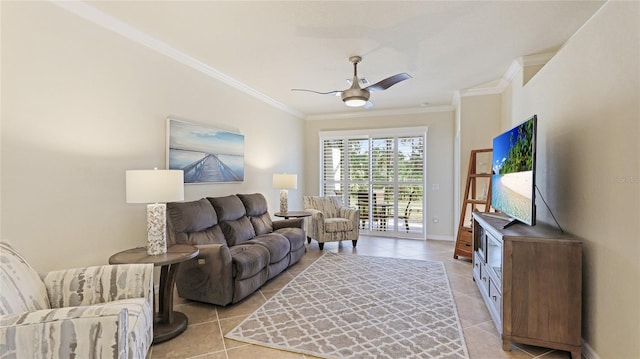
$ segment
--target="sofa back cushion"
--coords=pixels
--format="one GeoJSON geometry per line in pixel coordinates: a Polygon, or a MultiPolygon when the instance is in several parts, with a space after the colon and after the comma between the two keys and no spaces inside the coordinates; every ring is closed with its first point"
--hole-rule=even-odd
{"type": "Polygon", "coordinates": [[[176,243],[183,244],[195,245],[216,244],[227,244],[227,241],[221,226],[220,225],[216,225],[212,227],[202,231],[179,234],[176,237],[176,243]]]}
{"type": "Polygon", "coordinates": [[[255,231],[251,222],[247,216],[246,210],[244,205],[238,196],[233,195],[222,197],[207,197],[215,209],[219,219],[221,228],[229,246],[233,246],[239,244],[255,237],[255,231]]]}
{"type": "Polygon", "coordinates": [[[239,194],[237,195],[240,199],[245,207],[247,215],[249,218],[251,223],[254,228],[256,235],[260,235],[273,232],[273,224],[270,216],[268,212],[268,205],[264,196],[258,192],[254,194],[239,194]]]}
{"type": "Polygon", "coordinates": [[[233,246],[247,241],[255,237],[255,232],[253,226],[252,226],[248,217],[244,216],[237,220],[231,221],[223,221],[220,225],[225,236],[228,246],[233,246]]]}
{"type": "Polygon", "coordinates": [[[50,305],[47,294],[46,288],[44,284],[37,273],[28,263],[8,242],[0,241],[0,315],[24,313],[44,309],[49,309],[50,305]]]}
{"type": "Polygon", "coordinates": [[[209,201],[203,198],[197,201],[187,202],[177,202],[167,203],[168,220],[171,220],[174,230],[181,232],[196,232],[204,230],[218,224],[218,217],[213,207],[209,201]]]}
{"type": "Polygon", "coordinates": [[[242,202],[238,196],[234,195],[222,197],[209,197],[207,198],[214,207],[220,222],[225,221],[237,220],[242,217],[246,216],[246,210],[242,202]]]}
{"type": "Polygon", "coordinates": [[[197,201],[187,202],[177,202],[167,203],[167,217],[170,242],[175,243],[195,245],[204,244],[226,244],[226,240],[222,231],[218,224],[218,218],[213,206],[208,200],[203,198],[197,201]]]}

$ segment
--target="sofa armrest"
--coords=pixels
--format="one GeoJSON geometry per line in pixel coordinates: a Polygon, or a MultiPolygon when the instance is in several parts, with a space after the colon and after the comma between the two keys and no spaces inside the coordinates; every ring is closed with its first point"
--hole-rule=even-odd
{"type": "Polygon", "coordinates": [[[43,279],[52,308],[59,308],[91,305],[125,299],[136,298],[144,298],[153,304],[153,264],[124,264],[122,265],[106,265],[55,271],[46,273],[43,279]]]}
{"type": "Polygon", "coordinates": [[[279,229],[292,227],[290,228],[297,228],[304,229],[304,218],[292,218],[288,219],[273,221],[272,223],[273,229],[274,231],[279,229]]]}
{"type": "Polygon", "coordinates": [[[230,303],[232,299],[234,286],[233,279],[232,257],[229,247],[225,244],[207,244],[205,245],[197,245],[199,252],[198,256],[180,264],[177,271],[176,284],[179,296],[185,298],[193,300],[215,304],[226,303],[230,303]]]}
{"type": "Polygon", "coordinates": [[[42,310],[26,313],[0,316],[0,339],[9,357],[26,358],[41,358],[47,353],[57,353],[59,357],[100,358],[127,358],[129,349],[127,336],[128,318],[128,311],[125,306],[115,305],[98,305],[42,310]]]}

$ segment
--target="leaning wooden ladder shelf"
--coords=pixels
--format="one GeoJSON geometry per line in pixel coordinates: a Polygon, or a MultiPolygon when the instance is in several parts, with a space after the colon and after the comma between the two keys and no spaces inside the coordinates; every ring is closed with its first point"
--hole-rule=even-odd
{"type": "Polygon", "coordinates": [[[472,222],[471,212],[478,210],[480,206],[483,212],[489,212],[491,205],[491,158],[490,154],[485,155],[488,159],[487,165],[481,167],[486,170],[478,172],[479,168],[478,163],[479,158],[478,154],[485,153],[492,153],[492,148],[487,149],[479,149],[471,151],[468,169],[468,173],[459,222],[457,237],[453,258],[456,259],[460,256],[470,258],[472,258],[472,235],[471,220],[472,222]],[[478,187],[481,182],[485,185],[480,193],[478,192],[478,187]],[[465,226],[465,221],[469,221],[469,225],[465,226]],[[482,196],[478,197],[478,193],[482,196]]]}

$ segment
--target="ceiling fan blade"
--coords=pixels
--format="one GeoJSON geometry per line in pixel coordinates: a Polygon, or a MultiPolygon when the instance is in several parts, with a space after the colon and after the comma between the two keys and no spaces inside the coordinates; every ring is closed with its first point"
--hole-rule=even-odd
{"type": "Polygon", "coordinates": [[[291,89],[291,91],[302,91],[315,93],[323,95],[341,96],[342,91],[337,91],[321,92],[312,90],[304,89],[291,89]]]}
{"type": "Polygon", "coordinates": [[[373,91],[378,91],[385,90],[394,85],[402,81],[412,78],[409,74],[405,73],[401,73],[389,77],[378,82],[365,88],[366,90],[373,91]]]}

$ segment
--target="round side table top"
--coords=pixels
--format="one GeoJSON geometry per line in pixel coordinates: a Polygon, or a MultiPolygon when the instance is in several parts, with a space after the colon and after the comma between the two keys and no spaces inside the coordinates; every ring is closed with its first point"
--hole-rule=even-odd
{"type": "Polygon", "coordinates": [[[286,212],[278,212],[274,213],[274,216],[278,217],[293,218],[299,218],[311,216],[311,213],[307,211],[290,211],[286,212]]]}
{"type": "Polygon", "coordinates": [[[140,247],[131,249],[116,253],[109,258],[109,264],[131,264],[150,263],[159,266],[182,262],[197,256],[199,252],[199,248],[189,245],[177,244],[167,247],[167,253],[156,255],[147,255],[147,247],[140,247]]]}

